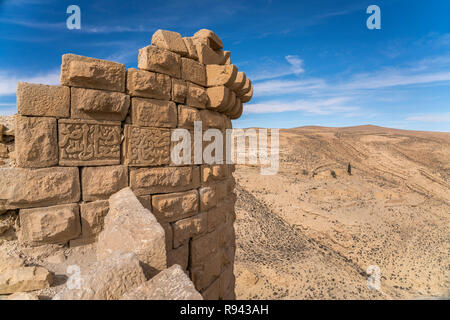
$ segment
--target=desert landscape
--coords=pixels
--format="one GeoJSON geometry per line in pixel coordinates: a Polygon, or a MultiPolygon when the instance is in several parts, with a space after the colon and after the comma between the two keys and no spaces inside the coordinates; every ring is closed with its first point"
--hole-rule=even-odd
{"type": "Polygon", "coordinates": [[[438,299],[450,297],[450,182],[450,133],[408,131],[372,126],[359,126],[344,128],[307,127],[280,130],[280,168],[277,175],[262,176],[257,166],[239,165],[235,171],[237,200],[236,207],[237,219],[235,223],[237,249],[235,266],[237,299],[438,299]],[[370,290],[367,286],[368,266],[378,266],[381,273],[381,290],[370,290]]]}

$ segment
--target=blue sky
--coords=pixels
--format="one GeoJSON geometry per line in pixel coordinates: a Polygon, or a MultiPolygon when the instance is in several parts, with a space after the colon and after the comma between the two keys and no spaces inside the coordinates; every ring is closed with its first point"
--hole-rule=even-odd
{"type": "Polygon", "coordinates": [[[160,28],[178,31],[184,36],[190,36],[202,27],[212,29],[222,38],[226,50],[232,50],[232,61],[254,81],[254,99],[245,106],[244,115],[233,123],[236,128],[253,126],[286,128],[306,125],[343,126],[370,124],[398,128],[420,130],[450,131],[450,1],[442,0],[300,1],[252,0],[146,1],[76,1],[0,0],[0,114],[11,114],[15,112],[15,92],[17,80],[58,85],[61,54],[72,53],[122,62],[128,67],[136,67],[138,49],[149,44],[153,32],[160,28]],[[66,25],[66,7],[76,3],[81,9],[81,30],[67,30],[66,25]],[[366,8],[373,3],[381,8],[381,30],[368,30],[366,8]]]}

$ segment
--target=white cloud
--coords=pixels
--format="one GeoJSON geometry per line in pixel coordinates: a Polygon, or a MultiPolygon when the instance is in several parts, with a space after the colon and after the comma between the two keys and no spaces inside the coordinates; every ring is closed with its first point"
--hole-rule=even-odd
{"type": "Polygon", "coordinates": [[[412,116],[405,119],[405,120],[409,121],[426,122],[430,122],[443,123],[450,122],[450,113],[442,114],[432,114],[422,115],[412,116]]]}
{"type": "Polygon", "coordinates": [[[21,75],[15,74],[10,71],[0,70],[0,96],[5,95],[12,95],[16,93],[17,82],[20,81],[34,83],[47,84],[51,85],[55,84],[59,84],[59,78],[60,70],[54,70],[44,73],[33,75],[21,75]]]}
{"type": "Polygon", "coordinates": [[[249,73],[250,77],[253,81],[264,80],[272,79],[290,75],[297,75],[301,74],[305,72],[303,65],[304,65],[304,61],[297,55],[288,55],[284,57],[286,61],[281,63],[275,62],[270,60],[259,64],[258,69],[255,73],[249,73]]]}

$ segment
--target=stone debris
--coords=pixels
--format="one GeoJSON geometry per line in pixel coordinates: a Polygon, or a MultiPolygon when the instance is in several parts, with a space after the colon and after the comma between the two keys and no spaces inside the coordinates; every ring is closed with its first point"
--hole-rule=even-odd
{"type": "Polygon", "coordinates": [[[49,271],[41,267],[18,267],[13,269],[9,269],[5,270],[0,273],[0,294],[8,294],[18,292],[26,292],[41,289],[47,288],[51,286],[53,282],[53,277],[49,271]]]}

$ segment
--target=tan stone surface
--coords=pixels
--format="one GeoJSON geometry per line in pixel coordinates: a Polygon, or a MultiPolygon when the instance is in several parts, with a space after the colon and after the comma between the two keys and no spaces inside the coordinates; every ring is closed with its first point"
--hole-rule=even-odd
{"type": "Polygon", "coordinates": [[[221,112],[225,111],[225,110],[229,103],[231,93],[230,89],[224,86],[215,86],[217,87],[213,87],[207,88],[207,93],[209,100],[209,104],[208,102],[207,108],[212,110],[221,112]]]}
{"type": "Polygon", "coordinates": [[[196,48],[192,37],[183,37],[183,40],[185,44],[188,51],[188,57],[191,59],[198,60],[198,56],[196,48]]]}
{"type": "Polygon", "coordinates": [[[236,90],[236,93],[239,97],[244,95],[250,91],[252,87],[251,80],[248,78],[246,78],[245,83],[240,89],[236,90]]]}
{"type": "Polygon", "coordinates": [[[212,31],[207,29],[201,29],[194,34],[194,38],[203,38],[201,39],[207,38],[212,49],[215,50],[221,49],[223,48],[223,44],[221,39],[212,31]]]}
{"type": "Polygon", "coordinates": [[[65,205],[59,205],[48,207],[43,207],[28,209],[21,209],[19,214],[20,222],[20,241],[26,243],[35,244],[58,243],[64,243],[79,236],[81,230],[79,210],[78,204],[67,204],[65,205]]]}
{"type": "Polygon", "coordinates": [[[208,103],[208,96],[204,87],[188,82],[188,93],[186,101],[186,105],[200,109],[205,109],[208,103]]]}
{"type": "Polygon", "coordinates": [[[230,89],[235,90],[233,91],[239,92],[245,86],[247,78],[244,72],[238,72],[235,79],[234,83],[231,85],[230,89]]]}
{"type": "Polygon", "coordinates": [[[90,201],[108,199],[110,195],[124,188],[128,185],[128,170],[127,166],[118,165],[114,166],[87,167],[81,168],[82,190],[82,197],[84,201],[90,201]]]}
{"type": "Polygon", "coordinates": [[[195,45],[197,50],[197,53],[199,58],[199,62],[206,65],[222,65],[224,62],[224,57],[216,52],[211,48],[209,46],[202,43],[197,42],[195,45]]]}
{"type": "Polygon", "coordinates": [[[249,91],[243,95],[241,96],[240,97],[242,103],[246,103],[250,101],[252,99],[253,93],[253,86],[251,86],[249,91]]]}
{"type": "Polygon", "coordinates": [[[187,84],[185,80],[182,80],[173,78],[172,81],[172,100],[178,103],[185,103],[187,95],[187,84]]]}
{"type": "Polygon", "coordinates": [[[115,62],[97,59],[71,54],[63,54],[62,59],[61,72],[60,81],[62,85],[114,91],[125,92],[125,65],[115,62]]]}
{"type": "Polygon", "coordinates": [[[130,291],[137,287],[146,281],[144,273],[140,265],[140,261],[134,253],[125,253],[116,251],[103,260],[96,263],[87,271],[82,270],[82,279],[80,288],[70,288],[67,286],[54,297],[53,300],[119,300],[125,293],[130,291]]]}
{"type": "Polygon", "coordinates": [[[161,193],[178,192],[196,188],[200,185],[200,178],[199,169],[198,165],[193,167],[176,167],[152,168],[130,169],[130,186],[137,195],[161,193]]]}
{"type": "Polygon", "coordinates": [[[208,87],[219,86],[223,85],[229,87],[231,87],[235,82],[238,71],[237,67],[234,65],[222,65],[212,64],[206,66],[206,70],[207,84],[208,87]]]}
{"type": "Polygon", "coordinates": [[[56,119],[54,118],[33,117],[17,116],[16,118],[15,153],[15,158],[17,166],[27,168],[25,167],[34,168],[47,167],[55,165],[58,163],[57,128],[56,119]]]}
{"type": "Polygon", "coordinates": [[[196,189],[191,191],[157,195],[152,196],[152,212],[155,216],[159,222],[171,222],[188,217],[194,215],[198,213],[199,207],[198,193],[196,189]]]}
{"type": "Polygon", "coordinates": [[[34,294],[23,292],[18,292],[8,296],[7,300],[39,300],[37,296],[34,294]]]}
{"type": "Polygon", "coordinates": [[[138,70],[133,68],[127,69],[127,89],[130,95],[133,96],[158,99],[163,100],[171,100],[171,80],[170,76],[163,74],[142,70],[138,70]]]}
{"type": "Polygon", "coordinates": [[[225,126],[224,118],[223,115],[217,112],[209,110],[201,110],[200,113],[201,118],[202,122],[202,129],[205,130],[209,128],[215,128],[221,130],[223,130],[225,126]]]}
{"type": "Polygon", "coordinates": [[[124,132],[125,137],[123,150],[124,156],[124,164],[130,166],[153,166],[169,164],[170,160],[170,130],[162,128],[139,127],[130,125],[125,125],[124,132]]]}
{"type": "Polygon", "coordinates": [[[177,111],[176,104],[171,101],[167,101],[152,99],[136,98],[132,98],[132,107],[131,111],[132,121],[133,125],[149,127],[154,127],[175,128],[177,125],[177,111]]]}
{"type": "Polygon", "coordinates": [[[184,42],[180,34],[176,32],[158,29],[152,36],[151,44],[158,47],[163,48],[168,50],[179,54],[183,56],[188,56],[188,51],[184,42]]]}
{"type": "Polygon", "coordinates": [[[175,264],[178,264],[185,271],[187,271],[189,259],[189,243],[186,243],[175,249],[168,251],[167,256],[167,261],[168,267],[170,267],[175,264]]]}
{"type": "Polygon", "coordinates": [[[153,46],[148,46],[139,50],[138,63],[138,68],[140,69],[166,74],[173,77],[177,78],[181,78],[181,66],[180,55],[159,47],[153,46]]]}
{"type": "Polygon", "coordinates": [[[18,292],[26,292],[41,289],[47,288],[51,286],[53,282],[53,278],[51,274],[45,268],[33,266],[34,267],[21,267],[14,269],[6,270],[0,274],[0,294],[8,294],[18,292]]]}
{"type": "Polygon", "coordinates": [[[204,187],[199,189],[200,203],[200,208],[202,212],[209,210],[211,208],[215,207],[217,204],[217,197],[216,190],[215,186],[211,186],[209,187],[204,187]]]}
{"type": "Polygon", "coordinates": [[[140,196],[137,196],[138,199],[143,206],[150,211],[152,210],[151,205],[151,195],[144,195],[140,196]]]}
{"type": "Polygon", "coordinates": [[[191,264],[192,267],[190,271],[192,280],[194,283],[197,290],[202,291],[209,287],[220,276],[221,272],[222,264],[221,256],[219,252],[214,252],[204,257],[204,260],[200,262],[196,262],[191,264]]]}
{"type": "Polygon", "coordinates": [[[201,86],[206,86],[206,69],[204,65],[203,64],[188,58],[182,58],[181,61],[181,73],[182,79],[192,82],[201,86]]]}
{"type": "Polygon", "coordinates": [[[111,165],[120,163],[120,153],[121,131],[120,123],[116,122],[100,122],[89,120],[75,120],[59,119],[58,124],[59,164],[63,166],[101,165],[111,165]]]}
{"type": "MultiPolygon", "coordinates": [[[[162,222],[164,223],[160,223],[163,228],[165,232],[166,246],[166,252],[169,252],[173,247],[173,231],[171,223],[166,223],[162,222]]],[[[151,209],[150,211],[152,211],[151,209]]]]}
{"type": "Polygon", "coordinates": [[[166,247],[165,234],[164,230],[151,212],[143,207],[130,188],[126,188],[109,197],[109,206],[110,209],[104,220],[104,230],[99,234],[97,246],[97,258],[100,260],[108,256],[115,251],[130,252],[134,252],[145,266],[144,270],[147,275],[152,275],[166,268],[166,247]]]}
{"type": "Polygon", "coordinates": [[[156,276],[131,292],[127,293],[124,297],[125,300],[203,300],[201,295],[196,290],[188,276],[187,276],[179,265],[173,265],[173,266],[161,272],[156,276]]]}
{"type": "Polygon", "coordinates": [[[207,257],[218,252],[219,246],[219,234],[216,230],[212,232],[208,233],[199,237],[192,239],[190,249],[190,259],[191,265],[197,266],[202,264],[206,257],[207,257]]]}
{"type": "Polygon", "coordinates": [[[130,104],[130,99],[129,95],[119,92],[115,92],[99,90],[79,88],[72,87],[70,92],[71,96],[71,118],[81,119],[100,120],[123,121],[127,115],[130,104]]]}
{"type": "Polygon", "coordinates": [[[173,225],[173,236],[174,234],[173,245],[175,249],[187,242],[189,239],[199,235],[207,231],[207,219],[205,214],[201,213],[191,217],[176,221],[173,225]]]}
{"type": "Polygon", "coordinates": [[[86,203],[80,203],[81,227],[81,236],[83,239],[87,239],[95,241],[97,236],[103,229],[104,219],[107,214],[109,210],[109,202],[106,200],[99,200],[95,201],[86,203]]]}
{"type": "Polygon", "coordinates": [[[70,88],[65,86],[60,86],[36,84],[22,82],[18,82],[17,87],[17,105],[18,113],[22,115],[35,116],[60,117],[68,117],[70,108],[70,88]]]}
{"type": "Polygon", "coordinates": [[[194,129],[194,122],[197,121],[201,121],[200,111],[196,108],[183,105],[178,105],[178,127],[181,128],[190,129],[194,129]]]}
{"type": "Polygon", "coordinates": [[[237,119],[242,115],[243,111],[243,104],[240,99],[241,98],[236,98],[236,101],[235,106],[231,112],[229,114],[230,119],[237,119]]]}
{"type": "Polygon", "coordinates": [[[76,202],[80,200],[80,186],[78,168],[72,168],[52,167],[54,168],[32,169],[10,168],[0,168],[0,209],[6,209],[23,208],[39,206],[49,206],[58,204],[71,203],[76,202]]]}
{"type": "Polygon", "coordinates": [[[221,165],[217,164],[218,165],[202,165],[201,168],[201,180],[203,184],[208,184],[217,182],[227,178],[229,173],[228,167],[229,166],[225,164],[221,165]]]}

